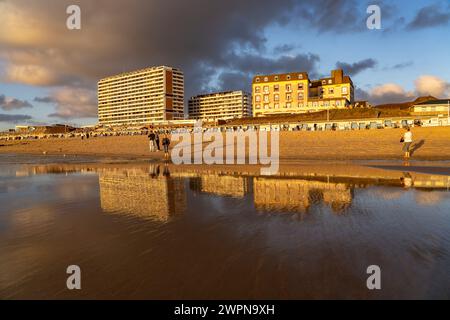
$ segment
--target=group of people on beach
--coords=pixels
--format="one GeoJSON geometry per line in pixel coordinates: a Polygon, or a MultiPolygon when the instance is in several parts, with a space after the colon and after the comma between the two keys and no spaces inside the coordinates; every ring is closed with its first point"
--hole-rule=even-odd
{"type": "Polygon", "coordinates": [[[164,156],[165,160],[169,160],[169,150],[170,140],[167,134],[165,133],[164,132],[162,140],[160,140],[160,136],[158,132],[156,131],[150,131],[148,135],[149,141],[150,152],[162,151],[161,150],[160,144],[162,144],[164,152],[164,156]]]}

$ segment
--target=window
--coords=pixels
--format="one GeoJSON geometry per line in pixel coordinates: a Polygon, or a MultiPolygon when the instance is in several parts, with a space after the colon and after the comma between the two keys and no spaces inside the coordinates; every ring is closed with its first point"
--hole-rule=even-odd
{"type": "Polygon", "coordinates": [[[264,95],[264,102],[269,102],[269,95],[264,95]]]}
{"type": "Polygon", "coordinates": [[[340,106],[341,105],[340,101],[336,101],[336,106],[340,106]]]}
{"type": "Polygon", "coordinates": [[[286,91],[288,91],[288,92],[292,90],[292,88],[291,84],[286,84],[286,91]]]}
{"type": "Polygon", "coordinates": [[[274,78],[275,81],[278,81],[279,79],[278,75],[277,77],[276,75],[274,78]]]}
{"type": "Polygon", "coordinates": [[[286,103],[286,108],[291,108],[291,103],[287,102],[289,103],[286,103]]]}
{"type": "Polygon", "coordinates": [[[421,108],[424,113],[427,109],[426,107],[425,107],[423,107],[421,108]]]}
{"type": "Polygon", "coordinates": [[[260,88],[261,87],[257,86],[255,88],[255,93],[260,93],[260,88]]]}
{"type": "Polygon", "coordinates": [[[255,79],[255,82],[260,82],[260,78],[259,77],[255,79]]]}
{"type": "Polygon", "coordinates": [[[303,84],[304,83],[298,83],[298,90],[303,90],[304,89],[303,84]]]}
{"type": "Polygon", "coordinates": [[[264,82],[267,82],[268,81],[268,77],[264,77],[264,82]]]}
{"type": "Polygon", "coordinates": [[[304,96],[305,95],[301,92],[302,93],[298,93],[298,100],[303,100],[304,96]]]}
{"type": "Polygon", "coordinates": [[[292,100],[290,99],[292,98],[290,93],[287,93],[286,96],[286,100],[288,101],[292,100]]]}
{"type": "Polygon", "coordinates": [[[298,77],[298,79],[303,79],[303,74],[299,74],[298,77]]]}
{"type": "Polygon", "coordinates": [[[318,103],[317,102],[313,102],[313,107],[317,107],[318,105],[318,103]]]}
{"type": "Polygon", "coordinates": [[[274,97],[274,101],[279,101],[279,94],[275,94],[274,97]]]}
{"type": "Polygon", "coordinates": [[[329,84],[332,84],[332,80],[330,78],[328,81],[329,84]]]}
{"type": "Polygon", "coordinates": [[[287,75],[286,79],[289,80],[291,79],[291,76],[289,75],[287,75]]]}
{"type": "Polygon", "coordinates": [[[329,88],[328,91],[329,94],[334,94],[334,88],[329,88]]]}
{"type": "Polygon", "coordinates": [[[279,90],[279,85],[274,85],[274,92],[278,92],[279,90]]]}
{"type": "Polygon", "coordinates": [[[303,103],[299,103],[298,106],[299,108],[303,108],[304,104],[303,106],[303,103]]]}
{"type": "Polygon", "coordinates": [[[344,94],[344,95],[348,93],[348,88],[346,87],[342,87],[342,94],[344,94]]]}
{"type": "Polygon", "coordinates": [[[255,107],[256,109],[260,109],[260,105],[258,104],[256,104],[255,107]]]}
{"type": "Polygon", "coordinates": [[[267,104],[265,104],[264,107],[264,109],[269,109],[269,105],[267,104]]]}
{"type": "Polygon", "coordinates": [[[275,109],[278,109],[279,107],[279,103],[275,103],[274,106],[275,109]]]}
{"type": "Polygon", "coordinates": [[[261,96],[260,95],[256,95],[255,98],[255,102],[260,102],[261,100],[261,96]]]}
{"type": "Polygon", "coordinates": [[[322,84],[325,85],[326,84],[326,80],[322,80],[322,84]]]}
{"type": "Polygon", "coordinates": [[[265,94],[266,93],[269,93],[269,86],[264,86],[263,90],[265,94]]]}

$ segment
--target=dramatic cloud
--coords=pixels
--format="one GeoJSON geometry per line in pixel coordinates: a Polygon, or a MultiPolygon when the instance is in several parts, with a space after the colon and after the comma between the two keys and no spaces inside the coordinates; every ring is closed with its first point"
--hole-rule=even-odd
{"type": "Polygon", "coordinates": [[[343,62],[337,62],[336,64],[336,68],[341,69],[343,69],[345,73],[350,75],[353,76],[367,69],[369,69],[373,68],[377,65],[377,61],[373,59],[369,58],[364,60],[363,60],[351,64],[343,62]]]}
{"type": "Polygon", "coordinates": [[[434,76],[429,75],[425,75],[418,78],[415,83],[416,90],[418,94],[423,96],[427,95],[431,95],[437,97],[447,97],[449,94],[450,84],[444,80],[434,76]]]}
{"type": "Polygon", "coordinates": [[[309,73],[312,77],[317,76],[316,71],[317,65],[320,60],[319,56],[311,54],[284,55],[278,58],[269,58],[251,54],[238,55],[234,53],[224,56],[226,70],[218,74],[217,85],[207,88],[210,90],[245,90],[251,92],[251,79],[257,74],[282,73],[287,72],[304,71],[309,73]]]}
{"type": "Polygon", "coordinates": [[[46,97],[36,97],[34,101],[53,104],[55,105],[55,112],[49,115],[49,117],[53,117],[65,119],[97,117],[97,107],[96,92],[91,90],[79,88],[62,87],[64,88],[59,88],[52,91],[50,96],[46,97]]]}
{"type": "Polygon", "coordinates": [[[443,25],[448,25],[450,21],[450,7],[445,8],[445,7],[438,4],[433,4],[422,8],[419,10],[414,18],[408,25],[408,29],[419,29],[433,27],[443,25]]]}
{"type": "Polygon", "coordinates": [[[393,103],[406,102],[411,101],[420,96],[426,96],[430,95],[439,98],[449,97],[450,91],[450,84],[444,80],[434,76],[423,75],[414,81],[414,90],[410,91],[405,90],[402,86],[393,83],[389,83],[377,86],[368,91],[360,89],[356,89],[356,98],[360,100],[367,100],[376,105],[378,104],[393,103]]]}
{"type": "MultiPolygon", "coordinates": [[[[1,23],[0,40],[0,81],[38,86],[48,86],[52,94],[39,102],[54,104],[55,110],[52,116],[65,118],[96,117],[96,103],[94,98],[97,81],[104,77],[122,72],[155,65],[167,65],[181,68],[185,72],[186,97],[211,90],[248,89],[251,77],[257,73],[268,73],[290,71],[308,71],[312,76],[316,76],[320,59],[314,50],[305,44],[303,52],[299,53],[297,44],[289,44],[275,48],[275,52],[268,52],[265,32],[270,26],[298,27],[299,38],[304,30],[309,33],[326,32],[336,34],[355,32],[368,32],[365,22],[367,4],[356,0],[252,0],[230,0],[222,1],[200,0],[178,1],[156,0],[39,0],[0,0],[0,19],[1,23]],[[66,7],[74,3],[81,7],[82,29],[75,31],[66,29],[66,7]],[[83,101],[77,103],[75,97],[78,93],[83,101]]],[[[374,1],[383,8],[383,29],[397,18],[398,11],[387,1],[374,1]]],[[[347,72],[356,74],[374,66],[374,61],[369,59],[347,65],[347,72]]],[[[441,17],[434,15],[440,22],[441,17]]]]}
{"type": "Polygon", "coordinates": [[[371,102],[376,104],[387,103],[397,103],[402,102],[409,101],[413,100],[416,96],[413,92],[407,92],[404,88],[399,85],[391,83],[387,83],[389,84],[384,84],[376,87],[371,90],[370,95],[371,102]]]}
{"type": "Polygon", "coordinates": [[[263,32],[267,26],[284,21],[296,4],[296,0],[271,0],[262,4],[257,0],[242,1],[238,0],[219,1],[197,0],[171,2],[163,0],[140,1],[136,0],[124,1],[119,0],[77,1],[82,11],[82,29],[78,31],[67,30],[65,23],[67,16],[65,10],[70,1],[43,0],[38,2],[29,0],[7,0],[0,3],[0,19],[2,23],[2,29],[9,31],[0,35],[1,51],[0,58],[6,61],[3,81],[45,86],[67,85],[72,86],[93,87],[100,78],[127,70],[156,65],[171,65],[182,69],[186,76],[186,90],[188,95],[200,90],[203,84],[208,82],[211,74],[201,72],[208,68],[219,70],[229,63],[223,57],[228,53],[240,49],[259,51],[265,46],[265,40],[263,32]]]}
{"type": "Polygon", "coordinates": [[[25,108],[31,108],[33,107],[28,101],[20,100],[19,99],[6,97],[5,95],[0,95],[0,108],[6,111],[25,108]]]}
{"type": "Polygon", "coordinates": [[[4,114],[0,114],[0,122],[15,123],[17,123],[23,121],[31,120],[32,118],[31,116],[25,115],[16,115],[4,114]]]}

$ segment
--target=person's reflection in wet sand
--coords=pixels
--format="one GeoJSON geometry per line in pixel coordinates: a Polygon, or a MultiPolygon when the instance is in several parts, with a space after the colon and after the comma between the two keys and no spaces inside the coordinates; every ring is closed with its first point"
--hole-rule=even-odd
{"type": "Polygon", "coordinates": [[[167,163],[165,163],[163,171],[163,176],[167,178],[171,177],[170,176],[170,171],[167,163]]]}
{"type": "Polygon", "coordinates": [[[153,177],[153,179],[158,177],[160,173],[160,166],[158,165],[152,165],[151,164],[149,172],[150,170],[150,173],[149,174],[152,179],[153,177]]]}
{"type": "Polygon", "coordinates": [[[404,172],[402,177],[400,179],[402,186],[406,189],[408,189],[414,186],[414,181],[412,177],[409,172],[404,172]]]}

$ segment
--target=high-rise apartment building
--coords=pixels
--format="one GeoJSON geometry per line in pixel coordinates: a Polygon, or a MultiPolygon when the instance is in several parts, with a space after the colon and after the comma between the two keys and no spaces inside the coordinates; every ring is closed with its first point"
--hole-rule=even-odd
{"type": "Polygon", "coordinates": [[[206,121],[214,121],[219,119],[223,120],[246,117],[252,115],[251,99],[251,95],[243,91],[226,91],[228,92],[210,93],[212,94],[198,95],[190,98],[188,105],[189,119],[196,119],[206,121]]]}
{"type": "Polygon", "coordinates": [[[99,124],[109,126],[132,125],[144,125],[161,122],[169,120],[179,120],[184,119],[184,78],[183,73],[179,70],[171,67],[163,66],[158,66],[121,74],[101,79],[98,83],[98,108],[99,124]]]}
{"type": "Polygon", "coordinates": [[[312,112],[335,108],[346,108],[353,104],[354,100],[354,87],[350,77],[344,75],[343,70],[333,70],[330,77],[317,80],[310,80],[308,74],[304,72],[255,76],[252,83],[253,97],[253,116],[259,116],[273,114],[283,114],[312,112]]]}

